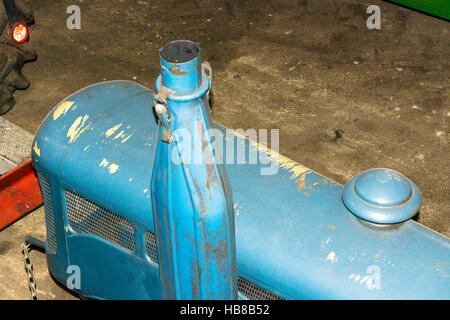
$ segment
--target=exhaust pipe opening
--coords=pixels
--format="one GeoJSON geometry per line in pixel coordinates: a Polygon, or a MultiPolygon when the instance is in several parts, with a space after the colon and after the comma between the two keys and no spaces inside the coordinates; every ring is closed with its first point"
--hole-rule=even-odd
{"type": "Polygon", "coordinates": [[[171,42],[160,51],[160,55],[162,59],[169,63],[183,63],[188,62],[197,58],[200,56],[200,47],[195,43],[191,41],[187,40],[177,40],[171,42]]]}

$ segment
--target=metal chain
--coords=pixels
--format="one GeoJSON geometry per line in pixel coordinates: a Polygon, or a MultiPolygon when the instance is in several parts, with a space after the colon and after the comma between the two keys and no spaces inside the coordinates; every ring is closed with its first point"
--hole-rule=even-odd
{"type": "Polygon", "coordinates": [[[32,299],[33,300],[37,300],[36,288],[36,284],[33,272],[33,266],[29,255],[31,246],[30,242],[26,241],[20,246],[22,247],[22,251],[24,258],[24,264],[27,275],[28,284],[32,299]]]}

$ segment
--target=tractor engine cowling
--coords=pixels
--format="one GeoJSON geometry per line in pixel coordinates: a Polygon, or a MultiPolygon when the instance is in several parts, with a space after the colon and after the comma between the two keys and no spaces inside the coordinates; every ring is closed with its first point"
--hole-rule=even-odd
{"type": "MultiPolygon", "coordinates": [[[[232,130],[211,122],[205,92],[197,98],[190,91],[180,92],[186,70],[166,56],[163,68],[170,69],[165,62],[175,64],[172,70],[173,82],[158,79],[156,95],[147,88],[130,81],[112,81],[95,84],[82,89],[60,102],[41,124],[33,142],[32,159],[38,175],[44,199],[47,234],[46,246],[49,270],[56,279],[66,286],[72,265],[80,269],[80,287],[71,288],[86,297],[108,299],[236,298],[235,289],[241,299],[450,299],[449,239],[410,219],[420,207],[420,194],[412,182],[395,172],[386,169],[370,170],[352,179],[346,188],[232,130]],[[232,163],[213,163],[215,181],[224,178],[221,183],[207,185],[216,189],[213,197],[201,186],[204,167],[187,167],[194,176],[180,174],[184,165],[173,166],[169,156],[177,144],[176,128],[189,127],[194,117],[208,127],[215,127],[223,136],[222,154],[240,144],[249,152],[254,150],[266,162],[251,163],[234,158],[232,163]],[[196,206],[208,208],[219,198],[216,223],[205,221],[207,230],[226,234],[213,251],[205,251],[199,233],[196,206]],[[189,213],[175,210],[180,203],[174,190],[193,193],[189,213]],[[273,174],[262,175],[260,171],[268,166],[280,168],[273,174]],[[206,268],[210,273],[207,279],[198,274],[206,268]],[[226,256],[219,259],[211,253],[218,250],[226,256]],[[190,260],[189,270],[178,264],[190,260]],[[186,280],[191,280],[194,285],[184,287],[186,280]],[[222,282],[217,279],[217,273],[222,272],[222,282]],[[233,271],[233,258],[237,268],[233,271]]],[[[195,88],[202,88],[202,78],[195,76],[198,81],[195,88]]],[[[204,77],[199,64],[197,71],[204,77]]]]}

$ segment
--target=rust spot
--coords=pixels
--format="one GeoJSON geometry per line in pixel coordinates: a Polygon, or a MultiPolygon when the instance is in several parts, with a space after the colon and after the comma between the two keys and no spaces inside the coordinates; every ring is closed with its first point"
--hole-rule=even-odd
{"type": "Polygon", "coordinates": [[[175,69],[174,66],[172,66],[167,70],[171,73],[175,75],[180,76],[185,75],[189,73],[188,71],[182,71],[179,69],[175,69]]]}
{"type": "Polygon", "coordinates": [[[301,190],[305,185],[305,177],[306,173],[304,173],[295,181],[299,183],[298,188],[297,186],[298,190],[301,190]]]}

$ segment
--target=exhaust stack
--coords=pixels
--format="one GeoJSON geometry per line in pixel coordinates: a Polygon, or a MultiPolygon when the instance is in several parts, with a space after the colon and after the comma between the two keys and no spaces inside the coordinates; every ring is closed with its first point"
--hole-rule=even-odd
{"type": "Polygon", "coordinates": [[[211,85],[211,71],[208,64],[201,64],[200,49],[193,41],[179,40],[170,43],[160,51],[161,73],[156,82],[155,110],[159,120],[159,126],[155,160],[151,183],[154,219],[159,251],[160,267],[163,295],[166,299],[237,299],[237,284],[233,202],[227,176],[224,167],[215,159],[215,155],[219,150],[214,146],[209,130],[215,128],[210,115],[208,95],[211,85]]]}

